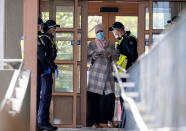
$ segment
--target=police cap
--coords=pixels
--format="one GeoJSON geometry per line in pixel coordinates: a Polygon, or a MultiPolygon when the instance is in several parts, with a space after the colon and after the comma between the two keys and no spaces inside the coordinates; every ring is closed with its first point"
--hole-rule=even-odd
{"type": "Polygon", "coordinates": [[[60,27],[60,25],[57,25],[55,21],[53,20],[49,20],[45,22],[44,25],[43,31],[46,32],[51,28],[54,27],[60,27]]]}
{"type": "Polygon", "coordinates": [[[109,31],[113,31],[115,29],[120,29],[124,30],[125,29],[124,25],[120,22],[116,22],[111,26],[113,27],[109,27],[109,31]]]}
{"type": "Polygon", "coordinates": [[[42,25],[43,23],[43,21],[39,16],[38,21],[38,25],[42,25]]]}

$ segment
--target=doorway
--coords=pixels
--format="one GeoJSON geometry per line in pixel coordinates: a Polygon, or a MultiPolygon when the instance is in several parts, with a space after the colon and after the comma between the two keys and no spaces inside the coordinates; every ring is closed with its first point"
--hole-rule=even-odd
{"type": "MultiPolygon", "coordinates": [[[[94,1],[96,2],[88,2],[88,43],[91,41],[95,39],[96,35],[95,34],[95,26],[98,24],[103,24],[105,25],[106,33],[106,38],[110,40],[116,44],[114,45],[117,45],[117,41],[113,36],[112,32],[107,29],[112,26],[113,23],[117,21],[122,23],[125,27],[126,32],[127,31],[131,31],[132,34],[138,38],[138,9],[139,3],[133,2],[116,2],[112,1],[106,2],[98,2],[94,1]],[[115,8],[116,12],[109,12],[109,10],[102,12],[100,9],[104,7],[111,10],[114,8],[115,8]]],[[[115,117],[113,118],[116,123],[117,123],[121,120],[120,119],[121,112],[119,99],[120,93],[119,88],[116,83],[115,86],[115,97],[116,95],[115,104],[115,117]]]]}
{"type": "Polygon", "coordinates": [[[88,0],[40,0],[40,15],[44,21],[51,19],[56,20],[56,24],[58,24],[61,26],[56,31],[56,35],[55,39],[56,41],[56,45],[58,49],[57,57],[55,61],[58,67],[59,73],[59,77],[57,78],[53,75],[54,82],[53,83],[52,100],[51,104],[50,113],[51,123],[60,127],[74,127],[74,129],[78,125],[86,126],[86,66],[86,59],[87,33],[87,4],[88,0]]]}
{"type": "MultiPolygon", "coordinates": [[[[121,2],[107,1],[97,2],[85,0],[40,0],[40,15],[44,21],[51,19],[57,20],[55,22],[61,26],[57,29],[56,38],[56,43],[58,50],[57,58],[55,62],[58,66],[59,72],[59,77],[56,79],[54,75],[54,80],[51,106],[50,113],[51,122],[59,127],[69,127],[86,126],[86,97],[87,75],[87,43],[95,38],[94,26],[99,23],[105,24],[106,30],[106,37],[115,43],[116,41],[111,32],[107,31],[109,26],[110,28],[115,21],[119,21],[123,23],[127,29],[131,31],[138,38],[138,10],[139,2],[121,2]],[[118,12],[100,12],[100,7],[114,7],[118,8],[118,12]]],[[[118,97],[115,101],[119,101],[118,97]]],[[[118,94],[115,95],[118,96],[118,94]]]]}

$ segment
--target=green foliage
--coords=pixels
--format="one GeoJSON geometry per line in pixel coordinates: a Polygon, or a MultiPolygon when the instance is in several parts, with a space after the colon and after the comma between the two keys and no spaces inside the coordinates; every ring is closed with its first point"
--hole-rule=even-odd
{"type": "Polygon", "coordinates": [[[57,39],[56,43],[58,51],[57,58],[55,59],[64,60],[72,60],[73,58],[73,45],[71,45],[71,41],[75,38],[73,38],[73,33],[57,33],[56,36],[56,41],[57,39]]]}
{"type": "Polygon", "coordinates": [[[41,12],[42,17],[41,15],[41,17],[44,23],[45,22],[48,20],[49,20],[49,12],[41,12]]]}
{"type": "Polygon", "coordinates": [[[101,24],[102,22],[102,16],[88,16],[88,38],[95,38],[96,37],[95,32],[95,27],[97,24],[101,24]]]}
{"type": "Polygon", "coordinates": [[[56,23],[60,25],[61,28],[73,28],[74,22],[74,18],[73,20],[74,14],[73,12],[56,12],[56,23]]]}
{"type": "Polygon", "coordinates": [[[73,45],[71,45],[71,41],[57,41],[56,43],[58,51],[57,58],[55,59],[66,60],[72,60],[73,58],[73,45]]]}
{"type": "Polygon", "coordinates": [[[55,91],[58,92],[72,92],[73,90],[73,66],[71,65],[59,65],[58,67],[59,71],[59,75],[57,79],[55,81],[55,91]]]}
{"type": "Polygon", "coordinates": [[[116,16],[116,21],[123,23],[126,29],[126,30],[130,30],[132,34],[136,36],[137,38],[137,32],[138,18],[137,16],[116,16]]]}

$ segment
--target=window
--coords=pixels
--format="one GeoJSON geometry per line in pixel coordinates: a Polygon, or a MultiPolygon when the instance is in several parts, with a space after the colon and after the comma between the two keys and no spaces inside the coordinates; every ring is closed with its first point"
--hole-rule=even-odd
{"type": "Polygon", "coordinates": [[[96,37],[95,32],[95,26],[98,24],[102,24],[102,16],[88,16],[88,38],[95,38],[96,37]]]}
{"type": "Polygon", "coordinates": [[[132,31],[130,32],[137,37],[137,27],[138,23],[137,25],[138,21],[138,17],[136,16],[116,16],[115,21],[121,22],[125,27],[126,32],[128,30],[132,31]]]}
{"type": "Polygon", "coordinates": [[[179,16],[180,12],[186,7],[186,2],[153,2],[153,29],[164,29],[168,26],[165,25],[167,25],[167,21],[171,19],[174,16],[179,16]]]}

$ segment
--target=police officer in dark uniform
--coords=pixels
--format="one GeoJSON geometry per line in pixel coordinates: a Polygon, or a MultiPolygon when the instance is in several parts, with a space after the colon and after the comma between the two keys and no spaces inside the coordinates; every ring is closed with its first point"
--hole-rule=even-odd
{"type": "MultiPolygon", "coordinates": [[[[38,112],[40,97],[41,83],[41,75],[43,72],[42,71],[42,67],[43,69],[41,62],[42,64],[42,59],[38,59],[40,58],[40,54],[39,53],[41,52],[37,52],[38,57],[37,58],[37,65],[38,63],[37,68],[37,110],[38,112]]],[[[39,35],[43,32],[41,32],[43,28],[43,20],[40,18],[38,18],[38,35],[39,35]]],[[[38,43],[37,48],[40,48],[40,42],[38,38],[38,43]]]]}
{"type": "MultiPolygon", "coordinates": [[[[125,31],[125,28],[123,24],[119,22],[115,22],[109,29],[110,32],[111,30],[114,36],[118,41],[117,49],[119,53],[119,58],[117,62],[117,66],[118,65],[127,70],[136,60],[138,58],[137,47],[137,41],[134,35],[132,35],[130,31],[125,31]]],[[[123,100],[120,96],[120,101],[122,109],[122,113],[121,120],[122,121],[119,126],[121,127],[119,128],[124,128],[125,124],[125,120],[126,118],[123,105],[123,100]]],[[[125,80],[127,79],[122,79],[123,82],[127,81],[125,80]]],[[[121,72],[123,71],[119,69],[119,72],[121,72]]]]}
{"type": "Polygon", "coordinates": [[[136,60],[138,58],[137,47],[137,41],[134,35],[132,35],[130,31],[125,31],[124,25],[123,24],[119,22],[116,22],[112,25],[113,26],[108,29],[111,31],[112,31],[114,36],[119,42],[117,46],[117,50],[118,50],[120,54],[119,59],[117,62],[117,64],[124,68],[124,69],[128,69],[136,60]]]}
{"type": "Polygon", "coordinates": [[[39,36],[40,35],[42,34],[43,26],[43,20],[40,18],[38,18],[38,36],[37,51],[37,113],[38,111],[40,98],[41,84],[41,76],[44,70],[47,70],[49,66],[49,61],[48,61],[46,56],[45,55],[45,49],[43,44],[42,46],[39,36]]]}
{"type": "Polygon", "coordinates": [[[55,127],[50,124],[49,113],[50,104],[51,100],[52,88],[53,81],[52,77],[52,73],[55,72],[57,77],[58,75],[57,65],[54,62],[55,59],[57,55],[57,51],[55,41],[54,43],[54,38],[56,30],[56,27],[59,27],[54,20],[48,20],[45,24],[44,22],[43,29],[44,33],[39,35],[39,39],[42,46],[43,48],[44,46],[44,53],[47,59],[45,59],[47,64],[47,69],[44,70],[41,76],[41,83],[40,99],[38,113],[38,117],[37,121],[39,129],[44,130],[48,130],[52,131],[53,130],[57,130],[57,127],[55,127]]]}

